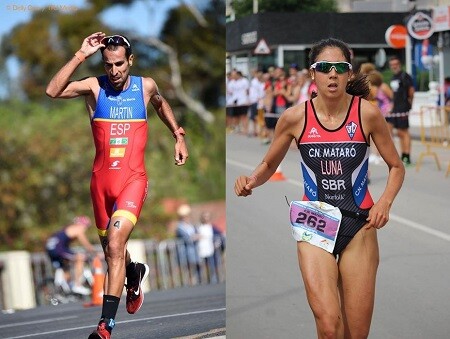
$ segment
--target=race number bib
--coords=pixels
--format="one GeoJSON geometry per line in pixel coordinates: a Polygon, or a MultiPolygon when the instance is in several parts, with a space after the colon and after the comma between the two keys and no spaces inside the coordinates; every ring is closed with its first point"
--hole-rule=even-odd
{"type": "Polygon", "coordinates": [[[333,252],[342,217],[341,211],[336,207],[324,202],[314,201],[292,201],[290,204],[290,217],[292,233],[293,236],[296,241],[304,241],[324,249],[330,253],[333,252]]]}

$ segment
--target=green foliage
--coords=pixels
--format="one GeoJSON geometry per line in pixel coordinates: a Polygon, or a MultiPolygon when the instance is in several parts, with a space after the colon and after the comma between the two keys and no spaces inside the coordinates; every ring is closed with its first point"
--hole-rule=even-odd
{"type": "MultiPolygon", "coordinates": [[[[75,16],[71,13],[61,13],[49,11],[35,11],[30,21],[19,25],[14,28],[11,34],[2,41],[2,51],[4,58],[12,55],[16,56],[21,64],[21,85],[29,100],[45,100],[45,87],[51,78],[73,55],[80,47],[84,38],[93,32],[100,31],[106,31],[106,27],[101,24],[97,17],[98,13],[92,9],[78,9],[75,16]]],[[[96,64],[88,63],[82,68],[91,71],[98,70],[98,60],[96,64]]]]}
{"type": "MultiPolygon", "coordinates": [[[[65,224],[77,214],[87,214],[93,217],[89,187],[94,150],[89,121],[82,98],[69,101],[49,101],[46,106],[32,103],[4,102],[0,107],[0,142],[2,146],[0,150],[0,208],[2,215],[0,222],[0,250],[13,249],[41,250],[45,239],[51,232],[65,224]]],[[[146,161],[149,178],[149,195],[142,211],[140,220],[132,236],[162,238],[166,236],[166,222],[174,216],[164,214],[161,205],[161,199],[167,197],[185,198],[192,203],[213,200],[224,199],[225,175],[225,135],[222,111],[216,111],[217,125],[204,126],[194,114],[186,112],[181,118],[187,134],[187,140],[190,156],[185,166],[177,167],[174,163],[174,140],[167,128],[159,119],[154,111],[150,111],[149,124],[150,129],[146,161]]],[[[92,232],[93,242],[97,241],[96,234],[92,232]]]]}
{"type": "Polygon", "coordinates": [[[205,11],[204,16],[208,24],[206,27],[201,27],[192,14],[186,6],[181,6],[170,11],[168,18],[161,32],[161,40],[176,50],[179,56],[180,63],[189,67],[181,67],[181,74],[188,91],[200,100],[208,107],[219,105],[218,101],[220,93],[224,93],[225,47],[225,25],[223,13],[225,12],[224,1],[216,0],[210,2],[209,8],[205,11]]]}
{"type": "MultiPolygon", "coordinates": [[[[258,11],[261,12],[337,12],[338,8],[335,0],[258,0],[258,11]]],[[[232,5],[237,18],[243,17],[253,13],[253,0],[233,0],[232,5]]]]}

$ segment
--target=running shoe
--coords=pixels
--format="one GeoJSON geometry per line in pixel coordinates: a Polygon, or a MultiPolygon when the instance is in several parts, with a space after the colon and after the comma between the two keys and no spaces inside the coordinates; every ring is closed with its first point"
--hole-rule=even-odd
{"type": "MultiPolygon", "coordinates": [[[[110,339],[111,335],[110,330],[109,332],[107,328],[109,327],[106,321],[105,320],[101,320],[97,327],[97,329],[93,332],[92,332],[88,338],[89,339],[110,339]]],[[[113,328],[114,326],[114,322],[111,318],[110,322],[112,325],[113,328]]]]}
{"type": "Polygon", "coordinates": [[[129,314],[133,314],[137,312],[141,307],[143,303],[144,299],[144,294],[141,287],[143,282],[145,281],[149,273],[149,265],[140,263],[135,263],[136,277],[133,281],[127,277],[127,282],[126,287],[127,291],[126,304],[126,309],[129,314]]]}
{"type": "Polygon", "coordinates": [[[91,289],[88,288],[83,286],[73,286],[72,288],[72,292],[76,294],[78,294],[86,296],[91,294],[91,289]]]}
{"type": "Polygon", "coordinates": [[[410,160],[411,159],[406,158],[408,157],[403,157],[402,160],[403,163],[405,168],[413,167],[413,165],[410,160]]]}

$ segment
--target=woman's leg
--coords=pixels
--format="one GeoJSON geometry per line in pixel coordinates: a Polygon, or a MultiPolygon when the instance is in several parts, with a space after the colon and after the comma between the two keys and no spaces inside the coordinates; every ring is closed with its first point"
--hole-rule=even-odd
{"type": "Polygon", "coordinates": [[[339,272],[339,288],[341,299],[341,306],[344,324],[345,334],[345,338],[367,338],[369,334],[374,304],[376,275],[379,261],[379,254],[376,229],[372,228],[368,230],[363,228],[359,231],[341,254],[338,262],[339,272]]]}
{"type": "Polygon", "coordinates": [[[297,249],[300,268],[306,291],[308,301],[314,315],[317,329],[318,338],[343,338],[344,330],[341,312],[337,285],[338,281],[338,269],[336,261],[333,255],[322,249],[304,242],[297,242],[297,249]]]}

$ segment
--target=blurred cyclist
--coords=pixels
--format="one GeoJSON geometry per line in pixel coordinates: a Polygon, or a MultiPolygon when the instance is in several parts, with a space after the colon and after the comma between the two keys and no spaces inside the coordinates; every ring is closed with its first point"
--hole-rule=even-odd
{"type": "Polygon", "coordinates": [[[61,267],[64,271],[66,280],[69,284],[73,293],[84,295],[89,295],[92,291],[82,285],[82,277],[83,267],[86,260],[86,254],[80,252],[76,253],[70,249],[70,244],[75,241],[78,241],[86,250],[90,254],[94,254],[94,248],[86,237],[86,231],[91,224],[90,218],[86,216],[78,216],[73,219],[72,223],[66,226],[52,235],[46,242],[46,249],[49,256],[55,269],[61,267]],[[69,279],[71,275],[70,264],[74,263],[74,275],[73,279],[69,279]]]}

